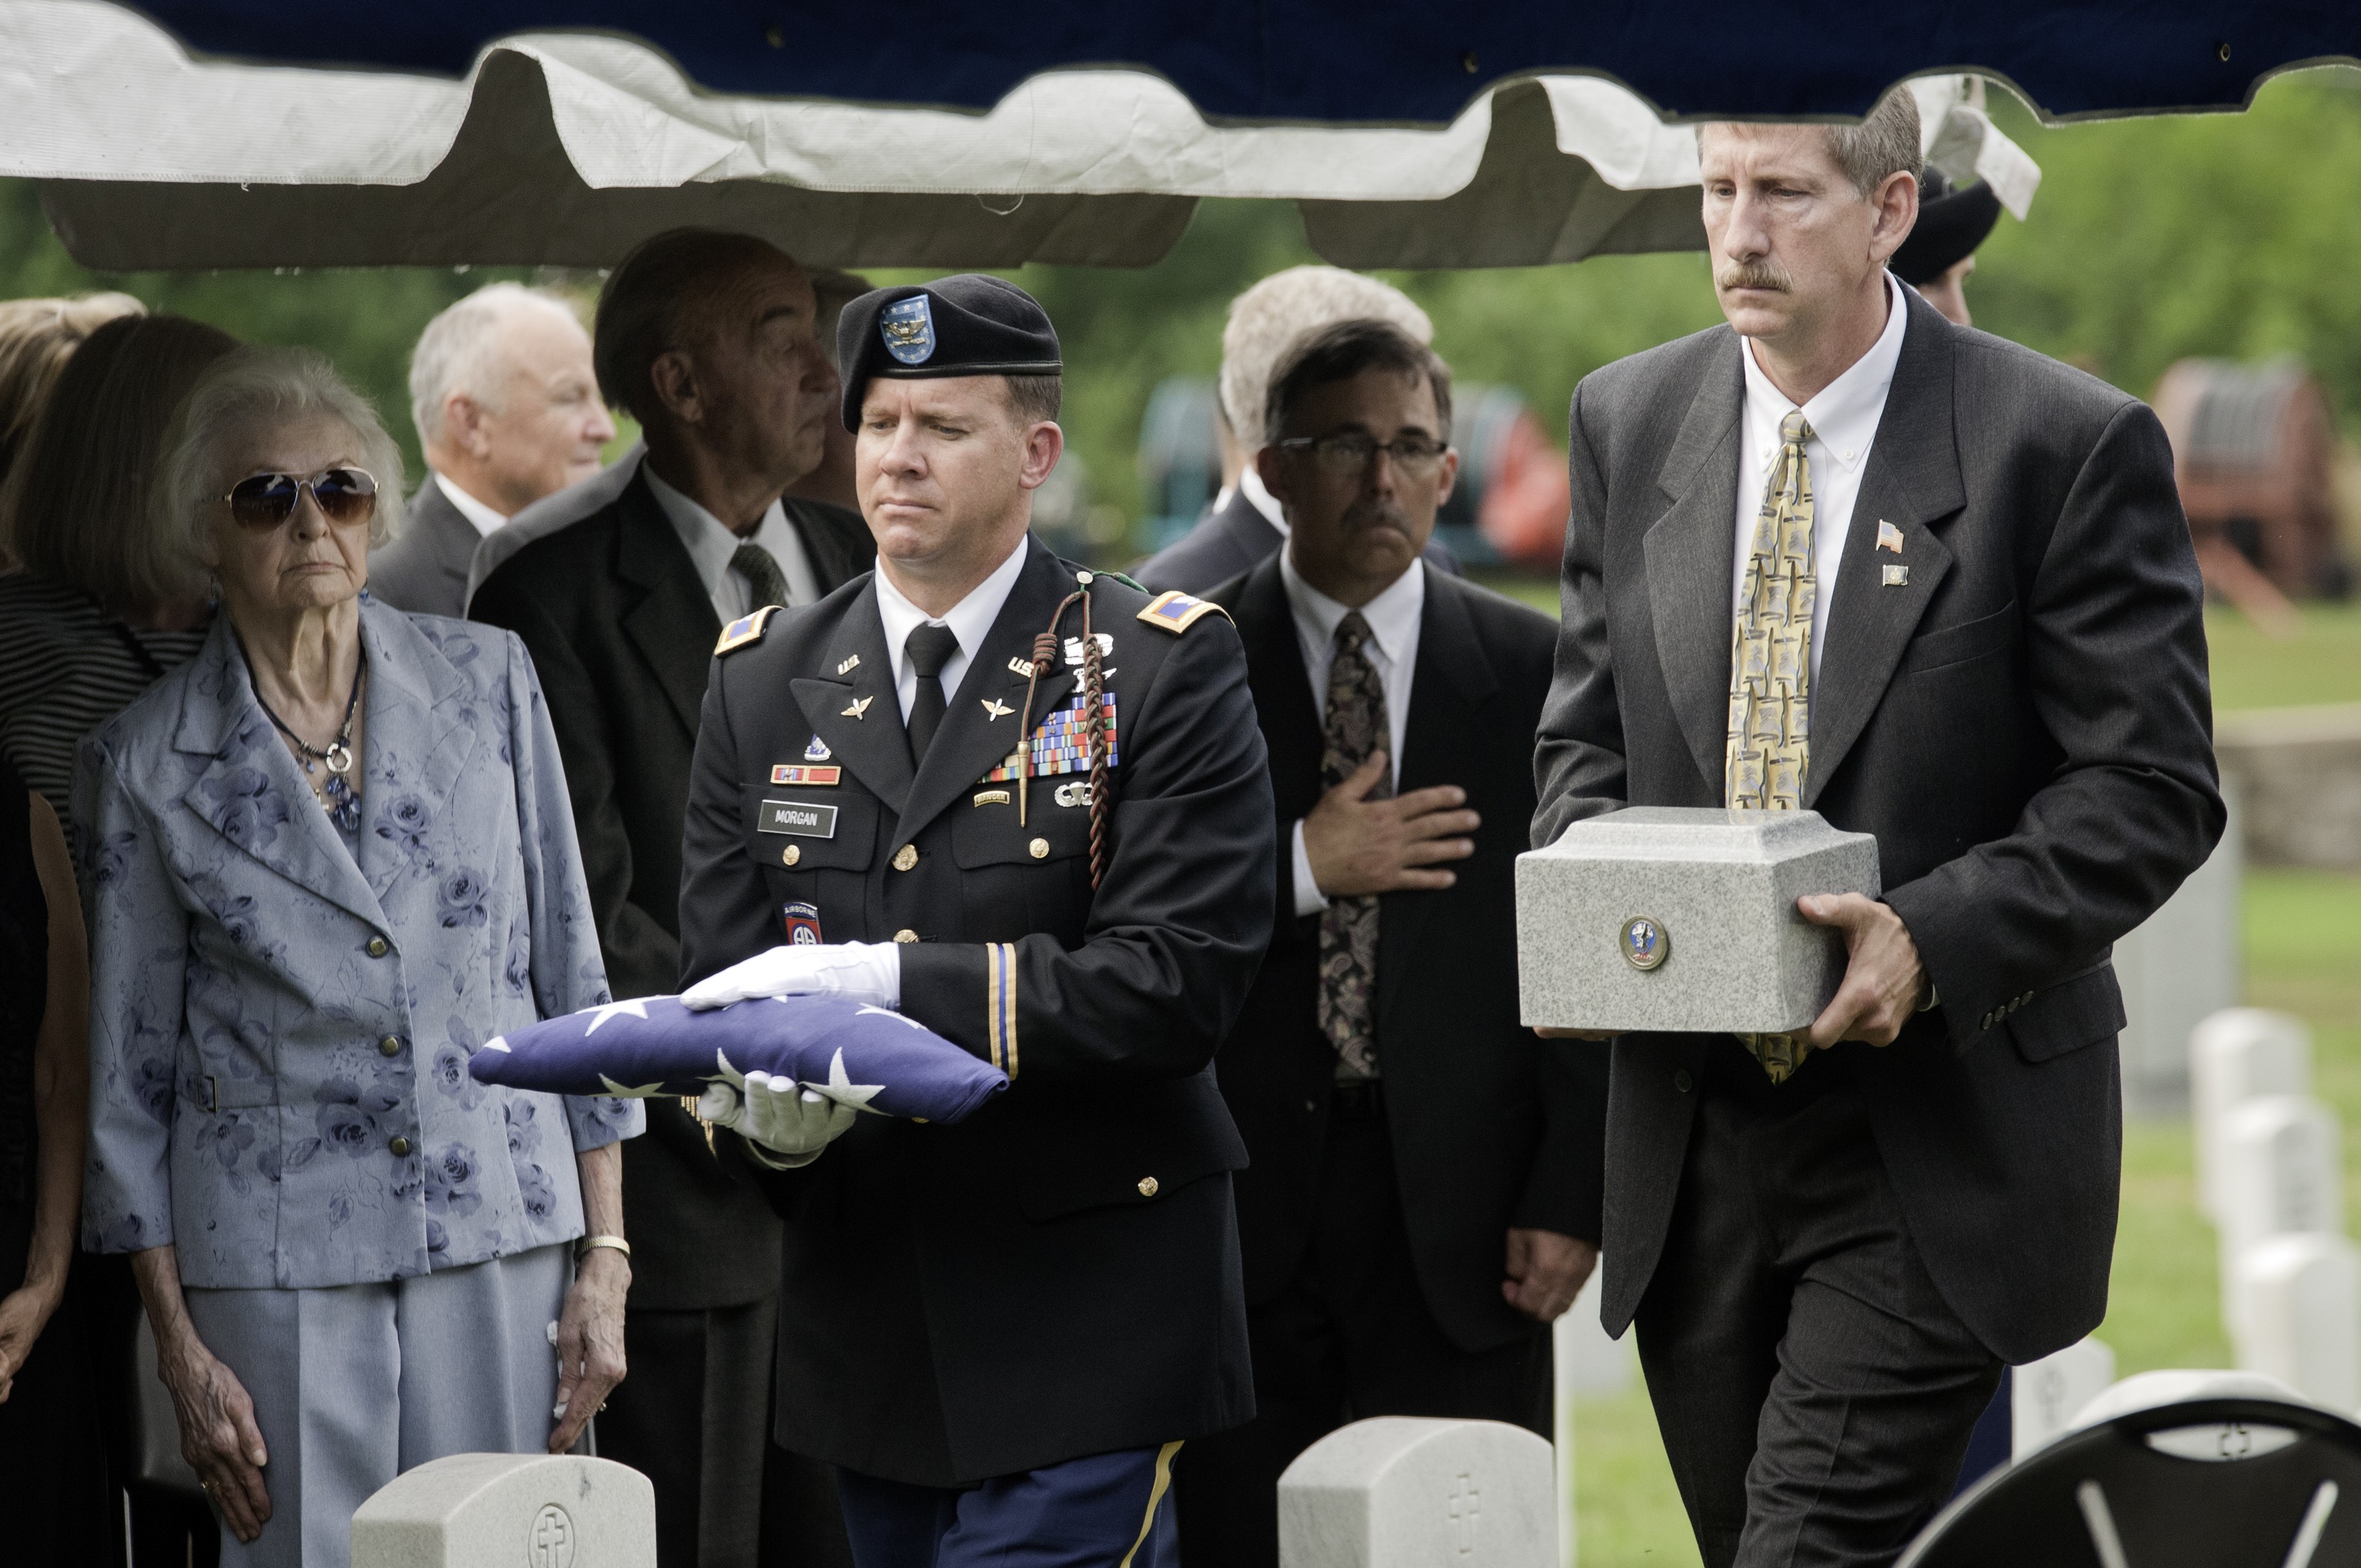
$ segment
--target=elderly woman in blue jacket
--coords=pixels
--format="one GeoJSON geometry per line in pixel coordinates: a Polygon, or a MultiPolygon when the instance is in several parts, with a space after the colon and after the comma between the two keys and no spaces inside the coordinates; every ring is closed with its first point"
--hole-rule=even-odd
{"type": "Polygon", "coordinates": [[[204,375],[178,412],[154,491],[218,583],[223,610],[203,650],[85,742],[77,781],[93,938],[92,1131],[84,1212],[86,1245],[131,1254],[190,1459],[223,1519],[225,1563],[344,1564],[354,1508],[401,1470],[451,1452],[566,1450],[623,1372],[622,1309],[629,1278],[616,1142],[642,1126],[636,1104],[519,1092],[473,1082],[468,1055],[504,1029],[608,1000],[557,750],[528,655],[511,633],[401,612],[364,597],[368,548],[399,525],[399,456],[372,411],[316,354],[264,348],[233,354],[204,375]]]}

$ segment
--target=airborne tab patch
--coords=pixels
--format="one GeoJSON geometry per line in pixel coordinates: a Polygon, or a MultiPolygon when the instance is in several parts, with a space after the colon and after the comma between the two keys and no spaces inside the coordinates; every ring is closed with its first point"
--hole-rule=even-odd
{"type": "Polygon", "coordinates": [[[1136,619],[1176,634],[1182,632],[1208,614],[1219,614],[1229,620],[1228,612],[1217,604],[1177,591],[1169,591],[1159,596],[1138,613],[1136,619]]]}
{"type": "Polygon", "coordinates": [[[769,604],[724,626],[714,650],[714,656],[719,657],[762,640],[768,619],[783,607],[769,604]]]}

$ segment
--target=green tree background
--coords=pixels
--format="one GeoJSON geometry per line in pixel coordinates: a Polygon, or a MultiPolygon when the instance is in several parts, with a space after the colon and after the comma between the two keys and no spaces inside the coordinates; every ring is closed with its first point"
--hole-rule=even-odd
{"type": "MultiPolygon", "coordinates": [[[[2347,428],[2361,428],[2361,71],[2301,72],[2268,85],[2246,115],[2162,117],[2044,129],[2011,103],[1995,115],[2042,165],[2045,178],[2026,224],[2006,217],[1982,253],[1969,296],[1981,326],[2079,364],[2140,396],[2180,356],[2301,355],[2320,377],[2347,428]]],[[[1069,367],[1066,425],[1089,470],[1095,500],[1135,522],[1144,507],[1134,460],[1141,417],[1154,386],[1168,374],[1212,374],[1226,302],[1257,277],[1314,257],[1291,203],[1208,201],[1180,246],[1156,267],[1136,270],[1028,267],[1013,275],[1042,298],[1060,325],[1069,367]]],[[[454,298],[513,270],[394,269],[300,273],[93,274],[73,263],[49,231],[31,186],[0,181],[0,296],[115,287],[257,341],[315,344],[380,404],[418,473],[404,390],[408,348],[426,319],[454,298]]],[[[1578,378],[1599,365],[1718,321],[1702,256],[1615,257],[1544,269],[1395,275],[1437,322],[1437,345],[1465,381],[1512,384],[1554,426],[1578,378]]],[[[595,278],[560,280],[588,291],[595,278]]]]}

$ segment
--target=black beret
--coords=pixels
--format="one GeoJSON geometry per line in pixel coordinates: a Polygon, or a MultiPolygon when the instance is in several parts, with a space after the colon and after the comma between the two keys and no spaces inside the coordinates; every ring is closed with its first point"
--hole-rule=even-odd
{"type": "Polygon", "coordinates": [[[1916,225],[1889,261],[1889,269],[1904,281],[1915,287],[1931,282],[1974,252],[1994,228],[2003,205],[1987,182],[1954,191],[1941,174],[1930,170],[1922,179],[1919,214],[1916,225]]]}
{"type": "Polygon", "coordinates": [[[838,359],[842,378],[842,420],[847,430],[857,429],[864,389],[872,377],[1053,376],[1062,372],[1059,342],[1046,312],[1028,292],[999,278],[964,273],[926,284],[883,288],[860,296],[845,306],[838,323],[838,359]]]}

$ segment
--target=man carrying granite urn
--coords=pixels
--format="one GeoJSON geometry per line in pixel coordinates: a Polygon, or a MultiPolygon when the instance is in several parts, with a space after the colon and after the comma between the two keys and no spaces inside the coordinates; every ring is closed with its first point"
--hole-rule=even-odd
{"type": "Polygon", "coordinates": [[[1850,967],[1828,1009],[1803,1036],[1625,1035],[1613,1044],[1604,1223],[1606,1324],[1637,1324],[1640,1353],[1675,1476],[1707,1563],[1890,1563],[1949,1493],[1971,1430],[2004,1371],[2078,1340],[2103,1316],[2118,1195],[2120,997],[2108,952],[2209,855],[2224,825],[2212,754],[2201,587],[2161,428],[2147,408],[2090,377],[1945,319],[1887,272],[1917,213],[1918,125],[1910,95],[1893,93],[1859,126],[1701,126],[1704,228],[1728,324],[1605,367],[1578,386],[1571,411],[1572,503],[1555,678],[1540,729],[1536,845],[1577,819],[1631,805],[1808,810],[1877,839],[1884,894],[1804,897],[1802,915],[1843,934],[1850,967]]]}

